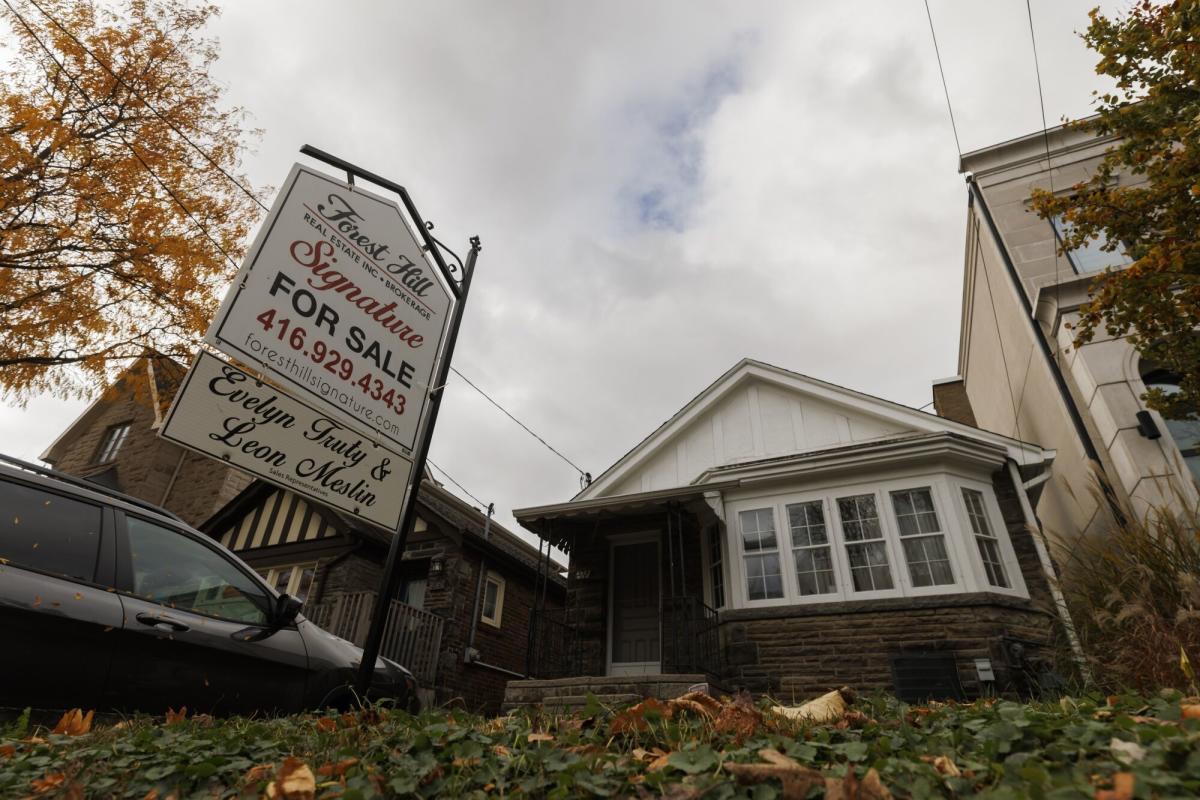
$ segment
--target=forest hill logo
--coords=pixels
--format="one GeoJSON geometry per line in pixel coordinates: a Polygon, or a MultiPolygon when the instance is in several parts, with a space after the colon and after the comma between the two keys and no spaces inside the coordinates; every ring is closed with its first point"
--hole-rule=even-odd
{"type": "Polygon", "coordinates": [[[389,256],[389,243],[373,240],[363,229],[361,225],[366,219],[341,195],[330,192],[325,203],[317,204],[317,211],[326,221],[332,224],[346,239],[388,273],[398,279],[401,284],[418,297],[425,298],[434,284],[434,279],[426,274],[424,268],[403,255],[389,256]]]}

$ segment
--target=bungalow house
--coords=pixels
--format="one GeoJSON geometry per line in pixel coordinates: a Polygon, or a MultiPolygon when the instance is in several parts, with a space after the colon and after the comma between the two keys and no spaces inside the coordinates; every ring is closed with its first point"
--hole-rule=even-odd
{"type": "Polygon", "coordinates": [[[508,683],[507,706],[599,695],[670,696],[699,683],[722,690],[746,689],[797,699],[846,684],[862,689],[885,689],[910,699],[1035,692],[1071,630],[1032,507],[1053,463],[1053,451],[746,358],[730,369],[568,502],[515,510],[520,524],[570,556],[566,604],[560,615],[544,614],[531,629],[529,680],[508,683]]]}

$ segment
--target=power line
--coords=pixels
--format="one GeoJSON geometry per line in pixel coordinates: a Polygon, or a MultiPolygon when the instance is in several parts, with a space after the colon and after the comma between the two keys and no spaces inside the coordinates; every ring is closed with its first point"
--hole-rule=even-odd
{"type": "Polygon", "coordinates": [[[450,367],[453,372],[497,408],[552,452],[579,472],[581,476],[585,477],[589,474],[564,455],[507,410],[453,366],[450,367]]]}
{"type": "Polygon", "coordinates": [[[254,202],[265,211],[270,210],[252,191],[241,183],[170,120],[159,112],[133,87],[55,18],[48,13],[36,0],[29,0],[43,16],[57,27],[105,70],[111,76],[136,98],[157,118],[169,127],[194,149],[211,165],[215,168],[254,202]]]}
{"type": "Polygon", "coordinates": [[[222,255],[237,269],[238,264],[209,231],[196,217],[169,186],[155,173],[133,145],[116,126],[115,120],[110,119],[93,101],[71,73],[65,67],[36,33],[28,22],[12,5],[8,0],[3,0],[4,4],[19,21],[30,35],[89,105],[95,105],[96,112],[106,124],[113,127],[117,136],[138,162],[154,180],[171,198],[222,255]]]}
{"type": "Polygon", "coordinates": [[[444,469],[431,460],[427,458],[427,463],[435,468],[445,476],[450,482],[478,504],[481,508],[486,509],[488,505],[479,499],[465,488],[462,484],[457,481],[444,469]]]}
{"type": "Polygon", "coordinates": [[[960,161],[962,156],[962,149],[960,143],[947,84],[945,73],[943,67],[929,4],[929,0],[925,0],[925,5],[940,75],[943,86],[957,151],[960,161]]]}

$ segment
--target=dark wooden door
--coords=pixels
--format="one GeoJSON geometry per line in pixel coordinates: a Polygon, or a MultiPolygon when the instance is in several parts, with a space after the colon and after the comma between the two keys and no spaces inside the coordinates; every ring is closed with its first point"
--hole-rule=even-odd
{"type": "Polygon", "coordinates": [[[657,672],[660,659],[660,594],[658,545],[655,541],[613,546],[612,590],[612,660],[614,671],[620,671],[623,665],[640,665],[647,668],[634,671],[657,672]]]}

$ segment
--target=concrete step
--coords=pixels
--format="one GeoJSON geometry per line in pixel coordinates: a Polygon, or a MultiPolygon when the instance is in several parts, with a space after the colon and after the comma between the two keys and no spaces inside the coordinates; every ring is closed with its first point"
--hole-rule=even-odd
{"type": "Polygon", "coordinates": [[[585,707],[588,703],[589,696],[596,698],[597,702],[607,707],[631,705],[644,699],[640,694],[626,693],[616,693],[614,694],[580,695],[572,695],[549,697],[543,699],[540,703],[533,701],[506,701],[502,709],[507,712],[519,708],[540,706],[548,710],[556,709],[570,711],[585,707]]]}

